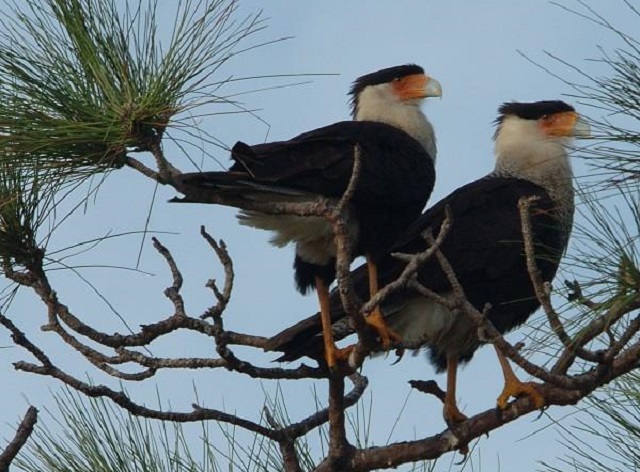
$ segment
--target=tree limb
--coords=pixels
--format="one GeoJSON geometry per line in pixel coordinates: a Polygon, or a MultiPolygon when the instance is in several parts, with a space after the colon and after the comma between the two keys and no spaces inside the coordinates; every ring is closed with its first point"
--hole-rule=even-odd
{"type": "Polygon", "coordinates": [[[10,442],[0,454],[0,472],[9,472],[9,468],[12,462],[29,438],[33,432],[37,419],[38,410],[34,407],[30,406],[17,429],[13,439],[10,442]]]}

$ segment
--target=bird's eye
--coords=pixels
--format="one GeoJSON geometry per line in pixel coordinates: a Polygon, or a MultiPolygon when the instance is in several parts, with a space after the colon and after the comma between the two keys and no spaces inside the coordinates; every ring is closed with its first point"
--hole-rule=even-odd
{"type": "Polygon", "coordinates": [[[549,115],[545,115],[547,114],[543,115],[542,114],[541,120],[547,120],[549,117],[549,115]]]}
{"type": "Polygon", "coordinates": [[[391,81],[396,82],[397,82],[401,80],[401,79],[400,77],[396,77],[391,81]]]}

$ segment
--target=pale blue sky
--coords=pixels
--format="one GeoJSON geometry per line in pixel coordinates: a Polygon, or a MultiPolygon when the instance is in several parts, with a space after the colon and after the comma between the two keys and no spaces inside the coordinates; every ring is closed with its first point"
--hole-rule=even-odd
{"type": "MultiPolygon", "coordinates": [[[[503,101],[557,99],[572,90],[522,57],[519,51],[561,73],[566,71],[543,54],[546,50],[589,72],[599,73],[598,65],[586,60],[599,57],[598,45],[610,50],[618,45],[610,33],[547,2],[538,0],[448,0],[311,2],[242,0],[239,15],[263,9],[269,25],[254,41],[294,36],[291,40],[240,54],[220,71],[237,77],[273,74],[331,73],[340,75],[311,77],[311,83],[242,96],[244,103],[270,125],[270,129],[249,115],[224,115],[201,120],[197,124],[230,146],[238,139],[249,143],[289,138],[301,132],[349,117],[346,93],[353,78],[384,67],[415,61],[441,82],[444,92],[441,100],[429,100],[424,108],[434,125],[438,140],[437,181],[432,203],[458,187],[489,172],[493,165],[491,136],[497,108],[503,101]]],[[[166,188],[158,190],[150,228],[171,233],[158,236],[172,251],[185,276],[184,293],[189,311],[195,315],[214,301],[203,285],[209,277],[222,278],[221,268],[198,234],[200,223],[228,243],[237,275],[234,296],[225,316],[227,328],[266,336],[318,310],[315,294],[303,298],[294,289],[291,267],[294,250],[271,248],[268,234],[238,225],[231,210],[210,206],[165,204],[175,194],[166,188]]],[[[76,241],[142,229],[154,191],[154,184],[126,169],[111,175],[85,215],[78,215],[61,228],[50,249],[69,246],[76,241]]],[[[256,421],[264,397],[256,381],[217,370],[206,373],[163,373],[141,385],[127,386],[137,401],[155,404],[155,387],[174,409],[188,410],[194,399],[191,386],[193,380],[207,406],[231,410],[256,421]]],[[[88,269],[82,272],[134,327],[161,318],[172,311],[161,291],[170,283],[169,272],[146,238],[139,267],[152,276],[112,269],[88,269]]],[[[480,440],[481,456],[474,459],[486,471],[534,471],[537,459],[549,460],[564,453],[552,428],[528,437],[550,421],[530,415],[480,440]]],[[[377,445],[385,443],[409,390],[407,380],[436,378],[442,386],[444,381],[421,356],[406,359],[392,367],[392,357],[366,362],[363,373],[369,377],[374,407],[372,434],[377,445]]],[[[0,350],[3,406],[0,437],[12,436],[12,426],[26,410],[25,396],[39,408],[50,405],[48,389],[58,384],[31,375],[13,372],[10,362],[25,358],[22,350],[8,348],[0,350]]],[[[463,411],[470,415],[492,407],[503,384],[493,350],[485,347],[459,375],[458,397],[463,411]]],[[[16,322],[59,357],[53,358],[83,378],[87,370],[95,381],[114,383],[91,368],[52,335],[38,332],[46,317],[42,306],[25,292],[12,307],[16,322]]],[[[100,328],[125,331],[115,315],[72,273],[59,272],[51,276],[61,298],[81,317],[100,328]]],[[[391,440],[413,439],[442,431],[441,405],[432,398],[412,393],[391,440]]],[[[69,263],[135,266],[141,235],[109,241],[69,263]]],[[[154,346],[154,353],[166,356],[215,355],[211,343],[180,335],[154,346]]],[[[283,383],[291,416],[297,419],[312,410],[311,382],[283,383]]],[[[622,1],[592,2],[597,10],[625,31],[636,31],[622,1]]],[[[286,79],[238,83],[228,90],[242,91],[293,81],[286,79]]],[[[187,161],[176,146],[167,145],[168,156],[188,170],[187,161]]],[[[228,163],[228,154],[219,149],[207,149],[219,162],[228,163]]],[[[557,419],[573,411],[569,408],[551,408],[548,415],[557,419]]],[[[203,168],[214,170],[220,167],[206,156],[203,168]]],[[[11,345],[6,332],[0,330],[0,346],[11,345]]],[[[522,340],[524,329],[509,335],[512,341],[522,340]]],[[[587,173],[587,167],[576,162],[576,173],[587,173]]],[[[252,358],[267,361],[272,357],[260,354],[252,358]]],[[[325,382],[318,382],[318,391],[323,395],[325,382]]],[[[264,389],[273,390],[275,384],[264,382],[264,389]]],[[[560,2],[580,9],[576,1],[560,2]]],[[[578,111],[594,113],[577,104],[578,111]]],[[[443,464],[460,457],[448,456],[443,464]]]]}

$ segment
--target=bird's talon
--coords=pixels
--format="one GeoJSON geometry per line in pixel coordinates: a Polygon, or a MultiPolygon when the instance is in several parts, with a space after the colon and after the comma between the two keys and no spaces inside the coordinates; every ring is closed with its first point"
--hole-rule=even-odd
{"type": "Polygon", "coordinates": [[[539,409],[545,406],[546,402],[543,396],[538,391],[536,388],[536,384],[532,382],[522,382],[518,381],[516,382],[510,382],[505,385],[505,387],[497,400],[497,405],[498,409],[503,410],[507,408],[511,397],[518,398],[524,396],[528,397],[536,409],[539,409]]]}
{"type": "Polygon", "coordinates": [[[403,348],[399,349],[396,349],[395,352],[396,357],[397,355],[397,359],[391,364],[394,365],[395,365],[401,361],[405,353],[405,349],[403,348]]]}
{"type": "MultiPolygon", "coordinates": [[[[443,415],[446,422],[449,428],[453,428],[457,425],[467,420],[467,416],[460,412],[456,404],[449,404],[445,402],[444,411],[443,415]]],[[[468,451],[469,453],[468,443],[464,443],[459,445],[458,450],[463,456],[461,463],[465,462],[468,451]]],[[[455,435],[455,432],[452,433],[455,435]]]]}
{"type": "Polygon", "coordinates": [[[343,374],[352,371],[354,367],[350,364],[350,357],[356,345],[351,345],[344,348],[333,347],[333,349],[329,350],[329,354],[326,356],[328,368],[332,375],[343,374]],[[331,363],[329,363],[329,358],[331,358],[331,363]]]}
{"type": "Polygon", "coordinates": [[[459,466],[463,465],[467,459],[468,453],[469,453],[469,449],[468,444],[464,444],[459,447],[458,452],[463,456],[459,462],[454,463],[454,465],[459,466]]]}
{"type": "Polygon", "coordinates": [[[443,415],[446,422],[449,427],[452,427],[467,420],[467,416],[460,412],[456,405],[449,405],[445,404],[444,411],[443,415]]]}
{"type": "Polygon", "coordinates": [[[388,350],[393,343],[399,343],[403,341],[402,336],[387,326],[387,325],[382,314],[377,307],[370,315],[365,318],[366,323],[375,331],[380,339],[380,342],[384,350],[388,350]]]}

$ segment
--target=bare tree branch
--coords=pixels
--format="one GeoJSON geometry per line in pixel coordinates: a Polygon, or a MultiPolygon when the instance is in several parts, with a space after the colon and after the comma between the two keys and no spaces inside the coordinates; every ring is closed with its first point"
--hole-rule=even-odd
{"type": "Polygon", "coordinates": [[[551,328],[565,347],[574,349],[576,357],[592,362],[598,362],[601,357],[599,354],[587,350],[580,346],[575,346],[572,340],[567,333],[551,303],[550,291],[551,289],[549,281],[543,281],[537,266],[535,250],[531,225],[531,205],[540,198],[537,197],[522,197],[518,203],[528,271],[534,288],[537,299],[539,300],[546,314],[551,328]]]}
{"type": "Polygon", "coordinates": [[[10,442],[0,454],[0,472],[9,472],[9,467],[14,459],[28,440],[34,429],[37,419],[38,410],[34,407],[30,406],[17,429],[13,439],[10,442]]]}

